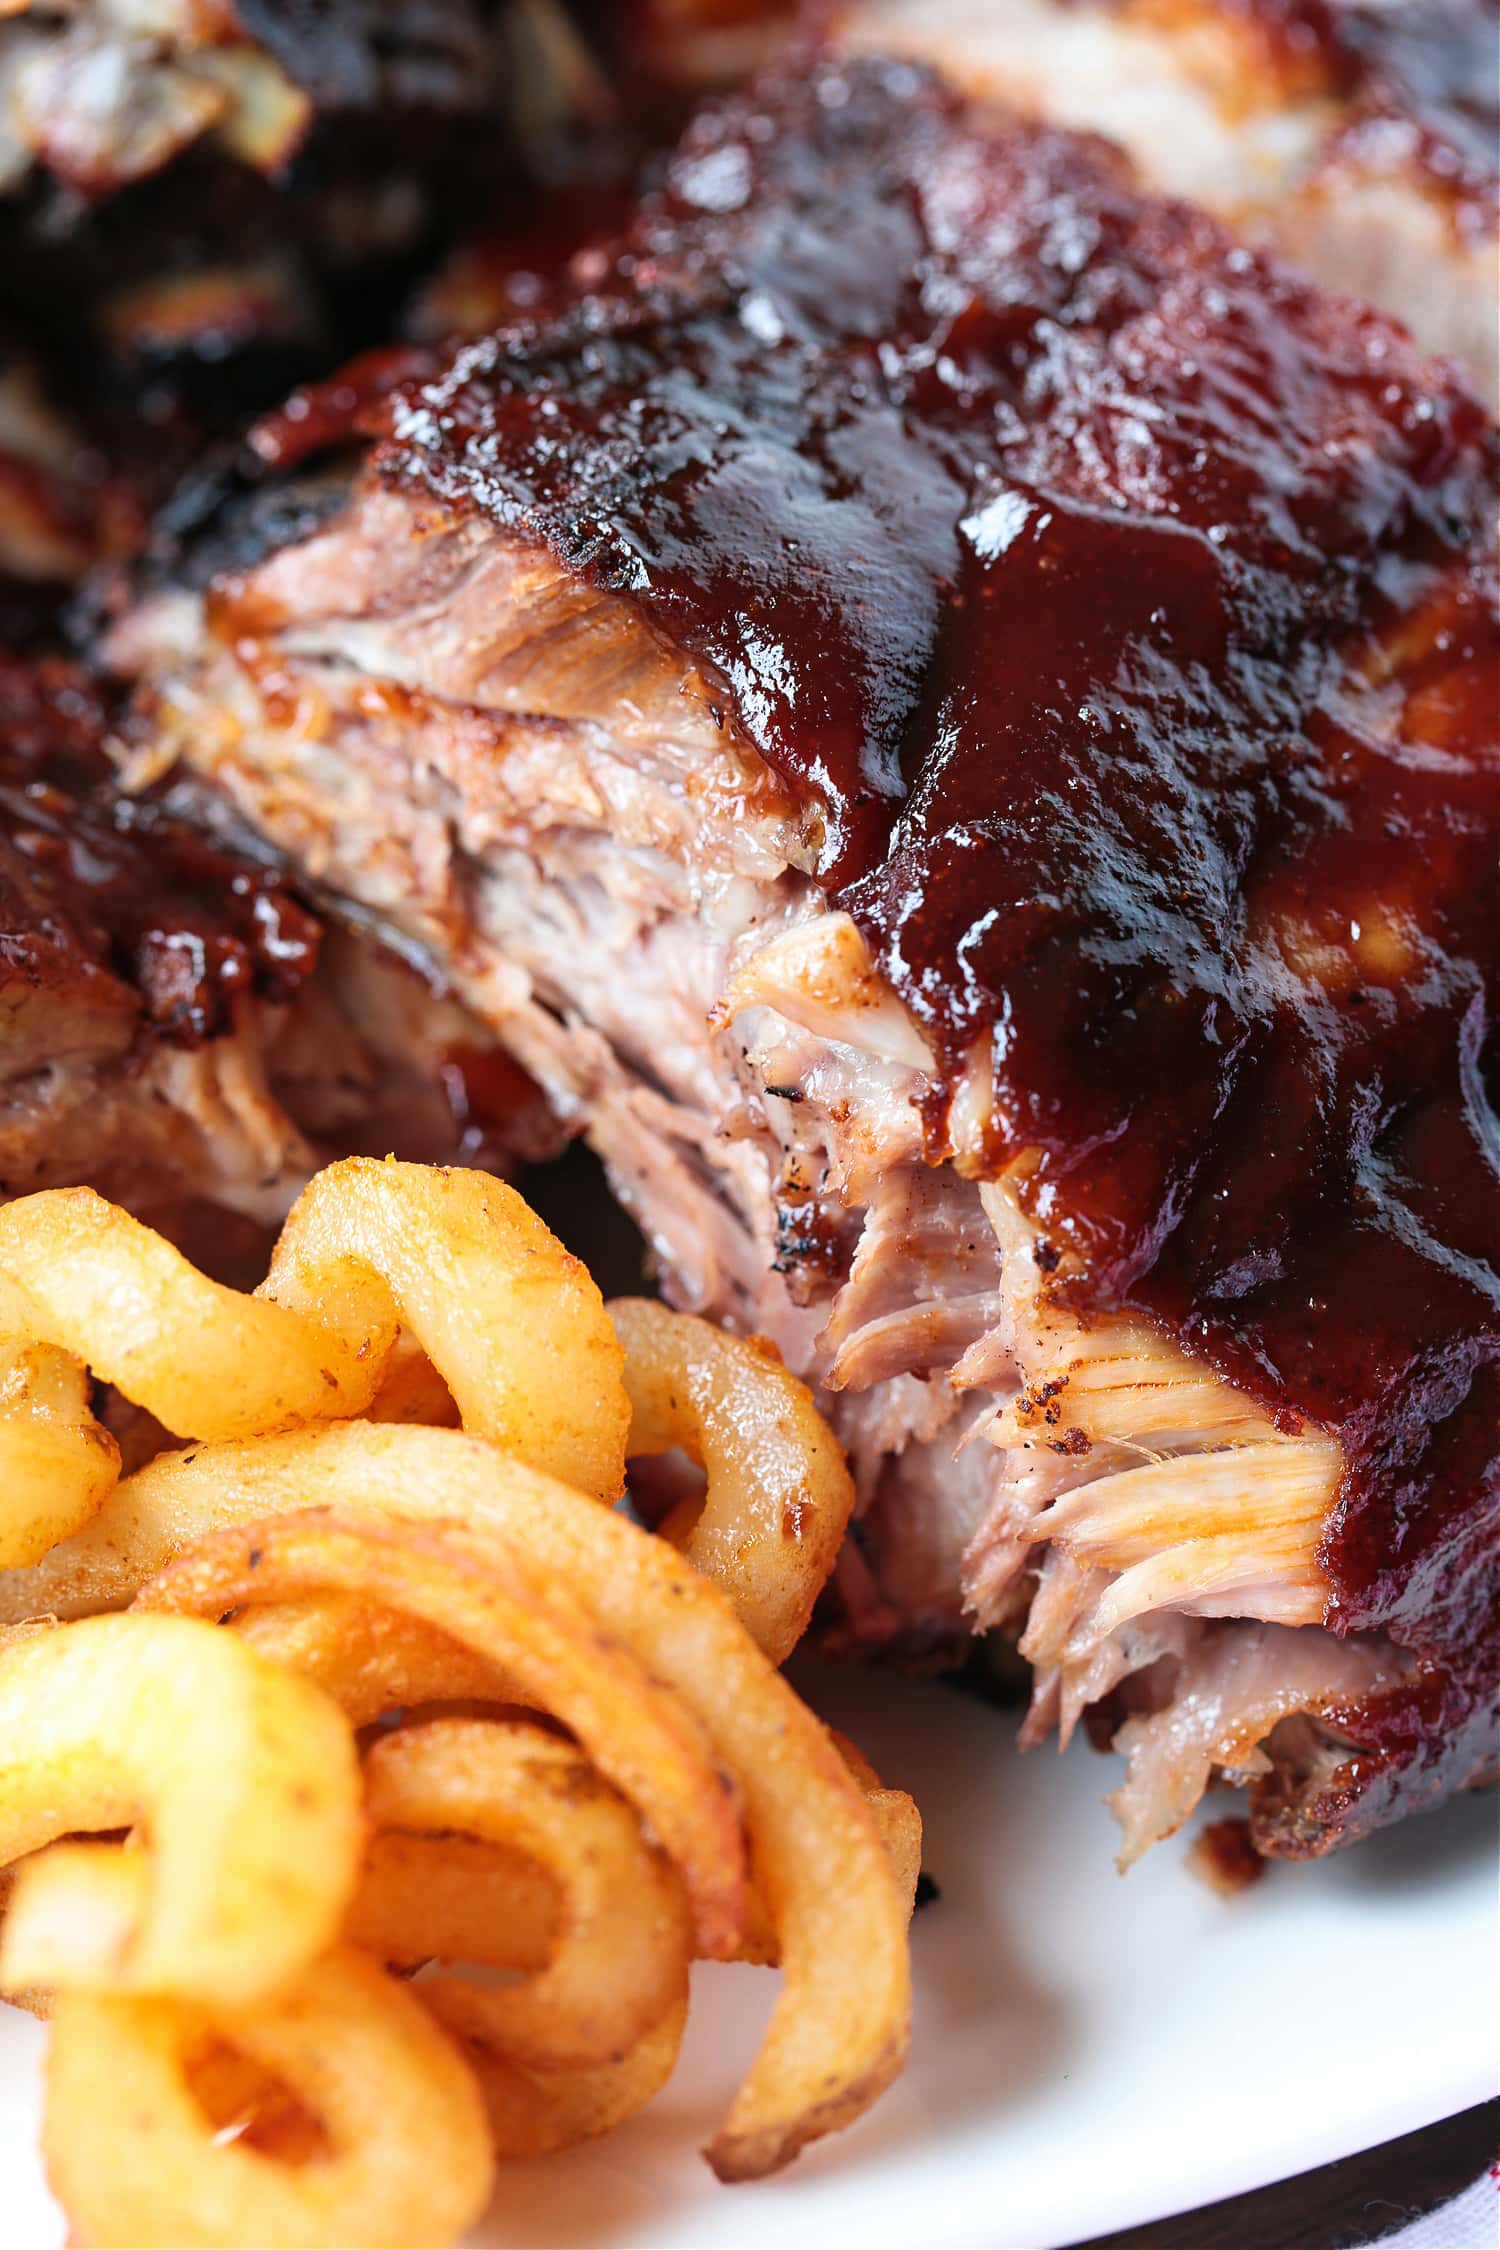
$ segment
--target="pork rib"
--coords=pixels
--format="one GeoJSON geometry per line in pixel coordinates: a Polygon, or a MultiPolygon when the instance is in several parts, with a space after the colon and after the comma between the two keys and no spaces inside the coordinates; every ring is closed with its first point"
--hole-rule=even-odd
{"type": "Polygon", "coordinates": [[[971,110],[910,65],[825,62],[703,113],[621,243],[576,263],[573,296],[332,413],[329,393],[260,435],[280,481],[237,502],[198,560],[116,623],[108,646],[159,754],[192,760],[302,869],[429,952],[606,1163],[676,1299],[767,1334],[823,1391],[856,1465],[862,1513],[841,1574],[846,1634],[939,1658],[974,1628],[1018,1631],[1036,1669],[1035,1728],[1107,1711],[1132,1762],[1123,1805],[1130,1852],[1176,1825],[1216,1765],[1252,1783],[1264,1849],[1318,1850],[1476,1777],[1488,1760],[1497,1689],[1494,1546],[1499,1235],[1486,1009],[1494,989],[1493,426],[1451,369],[1424,364],[1395,327],[1241,247],[1206,216],[1142,193],[1103,144],[971,110]]]}

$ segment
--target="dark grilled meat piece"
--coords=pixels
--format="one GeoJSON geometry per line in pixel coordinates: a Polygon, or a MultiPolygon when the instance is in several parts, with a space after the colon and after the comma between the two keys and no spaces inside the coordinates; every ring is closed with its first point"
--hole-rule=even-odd
{"type": "Polygon", "coordinates": [[[18,0],[0,28],[0,194],[39,172],[93,202],[162,170],[189,148],[208,141],[240,164],[271,177],[288,169],[320,121],[492,116],[500,104],[493,7],[479,0],[306,0],[275,6],[264,0],[164,0],[147,11],[119,9],[99,0],[18,0]]]}
{"type": "Polygon", "coordinates": [[[37,359],[0,328],[0,651],[57,646],[62,636],[64,609],[89,569],[124,557],[138,546],[173,468],[171,449],[162,446],[158,432],[82,408],[37,359]]]}
{"type": "Polygon", "coordinates": [[[131,411],[156,435],[161,460],[180,471],[200,445],[304,378],[394,331],[401,305],[422,272],[518,173],[518,80],[511,0],[302,0],[291,6],[195,0],[134,13],[91,0],[37,1],[0,17],[0,293],[8,320],[88,406],[131,411]]]}
{"type": "Polygon", "coordinates": [[[70,666],[0,658],[0,1196],[83,1181],[153,1217],[196,1202],[264,1222],[277,1220],[311,1169],[348,1148],[500,1163],[525,1108],[524,1081],[495,1058],[480,1028],[383,945],[323,927],[272,870],[217,845],[183,816],[210,814],[213,794],[198,783],[123,795],[103,746],[109,713],[96,688],[70,666]]]}
{"type": "Polygon", "coordinates": [[[1252,1782],[1263,1849],[1320,1850],[1481,1775],[1495,1725],[1500,1222],[1491,1098],[1496,812],[1495,428],[1463,383],[1369,309],[1324,295],[1191,209],[1145,195],[1104,144],[970,110],[910,65],[823,62],[702,115],[628,232],[533,313],[448,356],[327,389],[259,434],[281,476],[199,530],[174,578],[112,630],[149,738],[195,765],[312,878],[429,950],[607,1165],[677,1299],[771,1336],[823,1393],[854,1460],[863,1511],[841,1573],[847,1635],[931,1656],[986,1627],[1018,1634],[1036,1672],[1032,1733],[1104,1713],[1131,1765],[1118,1801],[1128,1857],[1182,1820],[1216,1767],[1252,1782]]]}

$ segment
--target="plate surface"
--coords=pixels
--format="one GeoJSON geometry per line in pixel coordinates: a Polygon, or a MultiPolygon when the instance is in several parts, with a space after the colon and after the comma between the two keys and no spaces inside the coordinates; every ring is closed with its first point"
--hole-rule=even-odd
{"type": "MultiPolygon", "coordinates": [[[[753,2049],[775,1985],[767,1972],[724,1966],[698,1970],[690,2031],[675,2079],[650,2111],[620,2132],[558,2161],[510,2168],[485,2242],[541,2250],[797,2250],[814,2243],[837,2250],[1041,2250],[1247,2190],[1424,2125],[1495,2093],[1492,2021],[1497,1800],[1471,1797],[1321,1865],[1273,1867],[1258,1887],[1225,1903],[1186,1873],[1183,1837],[1167,1842],[1122,1882],[1113,1872],[1114,1826],[1099,1800],[1118,1769],[1079,1744],[1064,1757],[1014,1752],[1015,1718],[942,1688],[805,1668],[799,1682],[826,1714],[858,1739],[890,1781],[914,1789],[927,1815],[926,1863],[942,1892],[913,1925],[917,2002],[911,2067],[873,2115],[769,2184],[721,2190],[695,2157],[753,2049]]],[[[7,2010],[0,2019],[0,2165],[11,2250],[56,2250],[64,2235],[34,2157],[40,2027],[7,2010]]]]}

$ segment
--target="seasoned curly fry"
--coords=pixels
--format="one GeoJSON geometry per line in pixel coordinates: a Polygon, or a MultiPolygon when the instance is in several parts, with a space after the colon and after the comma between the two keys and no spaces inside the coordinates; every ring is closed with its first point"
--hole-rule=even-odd
{"type": "Polygon", "coordinates": [[[848,1768],[865,1793],[867,1801],[879,1827],[903,1897],[912,1909],[921,1868],[922,1820],[914,1800],[904,1791],[888,1789],[871,1763],[848,1737],[832,1729],[832,1737],[848,1768]]]}
{"type": "MultiPolygon", "coordinates": [[[[682,1873],[701,1950],[711,1957],[731,1957],[739,1943],[744,1915],[745,1859],[734,1780],[714,1758],[701,1722],[620,1643],[602,1636],[561,1573],[542,1575],[520,1544],[530,1531],[515,1525],[515,1540],[490,1540],[480,1555],[465,1546],[456,1523],[429,1530],[360,1518],[353,1513],[299,1514],[291,1521],[268,1521],[249,1542],[238,1531],[200,1542],[143,1590],[145,1607],[220,1616],[236,1606],[329,1589],[356,1592],[444,1631],[478,1652],[496,1654],[528,1702],[565,1722],[597,1766],[641,1811],[682,1873]]],[[[554,1494],[566,1491],[471,1440],[495,1491],[512,1478],[554,1494]]],[[[369,1438],[415,1438],[422,1447],[446,1433],[355,1425],[369,1438]]],[[[426,1455],[429,1491],[438,1460],[426,1455]]],[[[580,1494],[566,1492],[572,1505],[589,1505],[580,1494]]]]}
{"type": "Polygon", "coordinates": [[[433,2011],[462,2045],[477,2076],[488,2111],[495,2154],[505,2160],[551,2154],[607,2132],[646,2106],[670,2077],[677,2058],[687,2013],[684,1999],[619,2058],[583,2069],[554,2071],[527,2069],[485,2046],[485,2025],[469,2012],[478,1995],[452,1985],[433,1997],[433,2011]]]}
{"type": "Polygon", "coordinates": [[[901,2067],[910,2014],[906,1930],[921,1848],[917,1809],[809,1713],[775,1671],[805,1627],[850,1515],[850,1478],[809,1396],[768,1349],[634,1300],[606,1310],[592,1281],[513,1192],[485,1176],[362,1160],[330,1168],[303,1193],[253,1297],[210,1284],[157,1235],[80,1190],[0,1209],[0,1987],[55,2020],[44,2146],[78,2238],[95,2244],[439,2243],[464,2230],[485,2200],[493,2157],[535,2156],[606,2130],[652,2098],[676,2062],[693,1955],[779,1964],[784,1984],[760,2052],[707,2156],[722,2180],[754,2179],[860,2114],[901,2067]],[[686,1448],[707,1473],[705,1501],[662,1539],[613,1511],[630,1453],[686,1448]],[[88,1413],[90,1368],[186,1445],[120,1477],[118,1449],[88,1413]]]}
{"type": "Polygon", "coordinates": [[[112,1842],[55,1841],[39,1856],[14,1867],[0,1943],[0,1983],[9,1997],[28,2005],[32,1996],[49,1995],[61,1986],[112,1988],[150,1911],[152,1872],[146,1850],[112,1842]]]}
{"type": "Polygon", "coordinates": [[[488,1656],[415,1617],[348,1595],[335,1594],[259,1604],[243,1609],[228,1628],[260,1654],[309,1680],[337,1703],[355,1728],[367,1726],[387,1711],[438,1702],[471,1701],[502,1705],[526,1700],[515,1679],[488,1656]]]}
{"type": "MultiPolygon", "coordinates": [[[[847,1737],[831,1729],[831,1738],[857,1784],[878,1827],[908,1916],[912,1913],[921,1866],[922,1820],[914,1800],[905,1792],[885,1788],[873,1766],[847,1737]]],[[[737,1958],[756,1965],[778,1967],[781,1959],[779,1941],[765,1899],[752,1879],[745,1934],[737,1958]]]]}
{"type": "Polygon", "coordinates": [[[44,2152],[53,2186],[93,2250],[134,2245],[327,2245],[336,2250],[430,2245],[455,2240],[484,2210],[493,2176],[490,2137],[479,2087],[457,2048],[412,1994],[352,1950],[334,1952],[309,1969],[295,1993],[274,2004],[234,2011],[137,1998],[66,1993],[56,2005],[48,2065],[44,2152]],[[264,2149],[221,2140],[194,2094],[191,2066],[213,2034],[308,2105],[330,2146],[312,2162],[282,2161],[264,2149]]]}
{"type": "Polygon", "coordinates": [[[457,1404],[464,1429],[491,1438],[516,1457],[612,1504],[621,1495],[628,1410],[621,1380],[622,1355],[595,1282],[515,1191],[486,1173],[353,1158],[327,1168],[304,1189],[284,1226],[259,1295],[342,1334],[372,1333],[395,1312],[421,1346],[457,1404]]]}
{"type": "Polygon", "coordinates": [[[0,1333],[61,1348],[177,1434],[211,1441],[253,1435],[362,1412],[368,1406],[395,1336],[395,1320],[347,1334],[207,1279],[167,1240],[86,1188],[48,1190],[0,1208],[0,1333]]]}
{"type": "Polygon", "coordinates": [[[518,1988],[490,1989],[453,1975],[425,1979],[413,1988],[463,2046],[484,2090],[499,2156],[539,2156],[610,2128],[651,2098],[672,2068],[685,2019],[690,1938],[679,1887],[669,1868],[644,1844],[636,1818],[595,1776],[576,1748],[529,1725],[480,1720],[433,1722],[384,1737],[367,1754],[367,1802],[376,1830],[350,1931],[394,1963],[458,1957],[531,1973],[518,1988]],[[473,1838],[481,1835],[504,1843],[476,1868],[473,1838]],[[455,1868],[452,1854],[466,1844],[471,1855],[455,1868]]]}
{"type": "Polygon", "coordinates": [[[366,1417],[376,1421],[406,1422],[436,1427],[459,1427],[461,1416],[451,1393],[413,1334],[404,1329],[399,1335],[382,1374],[379,1386],[366,1417]]]}
{"type": "MultiPolygon", "coordinates": [[[[750,2178],[786,2162],[811,2138],[837,2129],[866,2108],[901,2067],[908,2031],[907,1903],[900,1897],[875,1820],[827,1733],[760,1655],[720,1594],[667,1545],[460,1432],[351,1425],[218,1450],[213,1459],[159,1461],[132,1479],[131,1550],[103,1574],[121,1600],[160,1563],[210,1528],[300,1510],[320,1498],[367,1517],[428,1515],[468,1529],[444,1532],[444,1544],[494,1532],[569,1585],[603,1627],[697,1714],[719,1758],[740,1785],[754,1864],[780,1944],[786,1984],[760,2055],[709,2155],[722,2178],[750,2178]]],[[[258,1591],[247,1555],[265,1544],[242,1531],[164,1573],[146,1599],[217,1614],[258,1591]]],[[[642,1802],[620,1771],[603,1766],[635,1803],[642,1802]]]]}
{"type": "Polygon", "coordinates": [[[378,1827],[369,1838],[363,1872],[345,1926],[349,1938],[393,1966],[416,1968],[431,1960],[481,1961],[502,1943],[508,1969],[530,1972],[545,1966],[562,1924],[558,1885],[541,1865],[521,1851],[461,1834],[432,1835],[378,1827]]]}
{"type": "Polygon", "coordinates": [[[74,1917],[80,1951],[66,1978],[57,1969],[55,1935],[45,1969],[26,1957],[27,1889],[49,1881],[45,1855],[23,1868],[0,1940],[0,1980],[7,1988],[49,1982],[238,2002],[257,2000],[285,1986],[336,1933],[357,1872],[360,1837],[359,1781],[349,1724],[328,1700],[226,1635],[184,1619],[137,1615],[88,1619],[14,1641],[0,1650],[0,1863],[9,1863],[71,1832],[145,1826],[152,1875],[144,1915],[126,1931],[91,1933],[74,1917]]]}
{"type": "Polygon", "coordinates": [[[47,1190],[0,1208],[0,1342],[9,1378],[0,1382],[0,1466],[9,1472],[0,1486],[0,1566],[28,1565],[89,1519],[115,1484],[119,1450],[88,1410],[85,1369],[92,1370],[178,1435],[222,1439],[299,1426],[315,1418],[358,1413],[370,1404],[393,1334],[363,1338],[362,1356],[346,1339],[205,1278],[165,1239],[86,1188],[47,1190]]]}
{"type": "Polygon", "coordinates": [[[119,1471],[119,1446],[89,1411],[87,1378],[81,1365],[59,1349],[10,1337],[0,1343],[0,1570],[31,1564],[90,1519],[113,1487],[119,1471]]]}
{"type": "Polygon", "coordinates": [[[785,1659],[806,1629],[815,1600],[831,1574],[853,1506],[853,1483],[837,1445],[808,1392],[767,1344],[730,1336],[710,1323],[645,1300],[624,1298],[608,1308],[625,1352],[625,1382],[632,1412],[627,1452],[638,1457],[681,1447],[707,1472],[707,1490],[701,1510],[679,1543],[696,1568],[722,1585],[762,1650],[777,1664],[785,1659]]]}
{"type": "MultiPolygon", "coordinates": [[[[557,2070],[601,2064],[628,2048],[686,1998],[691,1939],[680,1886],[670,1866],[643,1842],[638,1819],[578,1750],[522,1720],[442,1720],[388,1735],[365,1758],[367,1810],[376,1827],[470,1835],[518,1848],[551,1872],[562,1897],[561,1925],[546,1963],[517,1987],[469,1991],[468,2008],[488,2048],[526,2067],[557,2070]]],[[[485,1954],[499,1966],[511,1967],[503,1922],[485,1954]]],[[[443,1989],[444,1980],[423,1987],[428,2000],[443,1989]]]]}
{"type": "Polygon", "coordinates": [[[180,1437],[219,1442],[368,1412],[401,1420],[450,1398],[466,1428],[611,1503],[622,1490],[628,1409],[621,1378],[622,1353],[593,1280],[513,1190],[486,1175],[354,1158],[322,1172],[303,1193],[283,1228],[266,1282],[250,1297],[205,1278],[164,1238],[85,1188],[44,1191],[0,1209],[0,1470],[0,1568],[29,1565],[88,1520],[113,1487],[119,1456],[87,1408],[83,1369],[90,1369],[180,1437]],[[421,1347],[426,1365],[396,1348],[403,1331],[421,1347]]]}

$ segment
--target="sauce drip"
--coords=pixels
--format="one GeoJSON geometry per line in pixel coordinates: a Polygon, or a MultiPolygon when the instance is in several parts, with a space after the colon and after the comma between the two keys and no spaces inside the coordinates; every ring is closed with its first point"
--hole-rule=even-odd
{"type": "Polygon", "coordinates": [[[698,119],[600,284],[560,318],[492,336],[394,394],[375,471],[486,515],[630,599],[720,682],[724,709],[821,828],[820,881],[855,920],[941,1059],[927,1114],[934,1158],[959,1076],[988,1073],[991,1169],[1022,1158],[1032,1212],[1073,1256],[1056,1282],[1087,1306],[1135,1304],[1294,1423],[1305,1414],[1343,1433],[1349,1473],[1326,1539],[1333,1623],[1475,1652],[1496,1603],[1492,1527],[1500,1493],[1500,1221],[1492,1016],[1498,973],[1494,427],[1451,369],[1426,366],[1383,318],[1325,298],[1189,210],[1139,196],[1102,144],[974,120],[916,70],[828,63],[698,119]]]}

